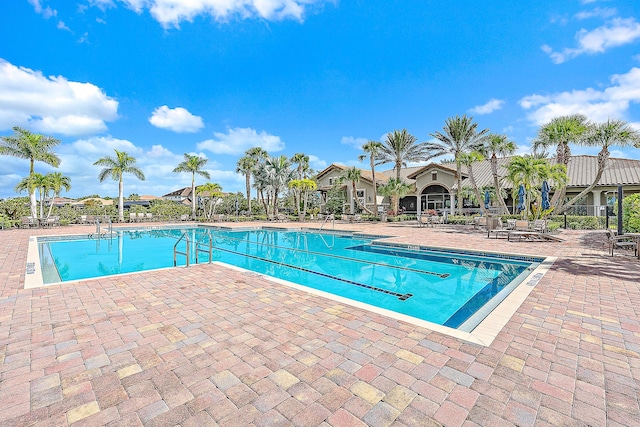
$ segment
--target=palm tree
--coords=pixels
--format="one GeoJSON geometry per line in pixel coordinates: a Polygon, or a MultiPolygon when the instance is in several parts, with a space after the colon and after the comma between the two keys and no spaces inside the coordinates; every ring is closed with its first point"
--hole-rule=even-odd
{"type": "Polygon", "coordinates": [[[497,165],[497,156],[504,157],[513,155],[516,151],[517,147],[514,141],[509,140],[507,136],[503,134],[497,134],[493,133],[489,134],[485,144],[485,148],[487,155],[490,155],[490,164],[494,183],[495,193],[504,213],[509,213],[505,199],[499,196],[502,194],[497,165]]]}
{"type": "MultiPolygon", "coordinates": [[[[28,130],[15,126],[17,127],[13,127],[14,135],[0,138],[1,142],[0,147],[0,155],[5,155],[30,160],[29,176],[33,174],[35,161],[41,161],[54,167],[58,167],[60,163],[60,159],[51,149],[60,143],[60,141],[50,136],[46,136],[32,133],[28,130]]],[[[31,213],[34,218],[37,217],[36,198],[34,189],[31,190],[30,197],[31,213]]]]}
{"type": "Polygon", "coordinates": [[[556,210],[555,214],[560,214],[588,194],[598,183],[607,165],[607,162],[610,156],[609,147],[613,146],[626,147],[633,145],[640,145],[640,133],[629,126],[629,124],[621,120],[606,120],[608,121],[592,126],[582,141],[583,145],[601,147],[598,157],[598,168],[595,176],[591,184],[576,196],[569,201],[563,206],[556,210]]]}
{"type": "MultiPolygon", "coordinates": [[[[260,147],[253,147],[245,151],[245,157],[251,158],[254,162],[252,172],[255,178],[257,172],[264,163],[269,156],[267,151],[260,147]]],[[[258,199],[261,200],[265,209],[265,213],[267,213],[267,205],[264,199],[263,188],[256,185],[258,199]]]]}
{"type": "Polygon", "coordinates": [[[314,180],[306,178],[301,180],[300,188],[303,193],[304,191],[303,219],[305,217],[306,217],[307,206],[308,202],[308,193],[311,191],[315,191],[317,188],[317,184],[314,180]]]}
{"type": "Polygon", "coordinates": [[[361,170],[355,167],[350,167],[343,171],[339,179],[342,180],[346,180],[351,182],[352,192],[352,197],[356,203],[361,209],[369,214],[375,214],[368,209],[367,209],[365,205],[361,202],[357,196],[357,191],[356,184],[360,181],[361,177],[361,170]]]}
{"type": "Polygon", "coordinates": [[[116,154],[115,158],[111,156],[106,156],[98,160],[93,164],[96,166],[102,166],[104,167],[98,175],[99,181],[102,182],[110,175],[113,180],[117,180],[119,184],[118,211],[119,222],[124,222],[124,209],[123,205],[124,201],[124,194],[123,175],[126,173],[131,173],[139,179],[144,181],[145,177],[142,171],[135,165],[136,159],[123,151],[114,150],[116,154]]]}
{"type": "Polygon", "coordinates": [[[58,171],[53,173],[48,173],[46,176],[48,180],[48,188],[52,193],[52,195],[48,213],[46,218],[50,217],[52,210],[55,198],[59,196],[62,190],[69,191],[71,187],[71,182],[69,177],[64,175],[58,171]]]}
{"type": "MultiPolygon", "coordinates": [[[[306,173],[309,169],[309,156],[302,153],[297,153],[292,156],[291,161],[292,164],[297,164],[296,171],[298,181],[306,177],[306,173]]],[[[300,202],[301,190],[295,187],[292,188],[294,195],[294,203],[296,206],[296,210],[299,215],[300,213],[300,202]]]]}
{"type": "Polygon", "coordinates": [[[198,195],[202,195],[206,194],[206,198],[209,204],[209,212],[207,215],[207,219],[210,219],[215,212],[216,198],[222,196],[222,188],[219,184],[215,183],[208,182],[204,184],[199,186],[198,185],[196,192],[198,195]]]}
{"type": "Polygon", "coordinates": [[[416,144],[417,138],[412,135],[405,129],[400,131],[396,130],[387,134],[386,139],[379,149],[376,159],[376,165],[380,165],[393,162],[396,173],[396,178],[400,181],[400,173],[402,166],[406,166],[408,162],[416,162],[425,161],[433,157],[426,147],[425,143],[420,143],[416,144]]]}
{"type": "MultiPolygon", "coordinates": [[[[526,200],[531,200],[538,197],[541,193],[539,188],[544,180],[552,180],[556,186],[561,187],[565,185],[567,180],[566,169],[564,165],[558,164],[550,165],[547,160],[528,155],[513,157],[507,167],[508,172],[506,178],[513,186],[514,201],[520,183],[525,187],[526,200]]],[[[529,203],[525,203],[524,217],[528,217],[529,203]]]]}
{"type": "Polygon", "coordinates": [[[482,196],[476,182],[472,167],[474,162],[478,162],[484,160],[484,157],[482,153],[478,151],[472,151],[468,153],[461,153],[458,158],[459,163],[466,166],[468,175],[476,198],[481,209],[486,216],[487,211],[484,205],[482,196]]]}
{"type": "Polygon", "coordinates": [[[197,174],[207,179],[210,179],[210,174],[206,171],[202,169],[209,159],[199,157],[196,155],[191,155],[185,152],[184,157],[184,161],[179,164],[173,171],[175,173],[188,172],[192,174],[191,192],[192,204],[192,219],[196,219],[196,208],[195,175],[197,174]]]}
{"type": "Polygon", "coordinates": [[[236,165],[236,173],[244,174],[245,178],[246,193],[248,202],[248,209],[251,213],[251,195],[250,191],[251,187],[251,177],[257,161],[253,158],[246,155],[239,159],[236,165]]]}
{"type": "Polygon", "coordinates": [[[38,207],[36,203],[36,215],[32,215],[33,218],[44,218],[44,197],[47,191],[48,183],[46,176],[39,173],[34,172],[21,180],[15,187],[15,191],[19,193],[25,191],[35,196],[36,189],[38,193],[37,201],[39,199],[40,213],[38,216],[38,207]]]}
{"type": "Polygon", "coordinates": [[[289,160],[286,156],[282,155],[277,157],[270,157],[265,161],[264,166],[265,183],[268,191],[270,191],[273,204],[273,214],[277,216],[278,210],[278,197],[281,190],[286,187],[292,176],[291,165],[289,160]]]}
{"type": "Polygon", "coordinates": [[[375,141],[369,141],[363,145],[362,150],[366,153],[359,156],[357,160],[362,161],[366,159],[368,154],[372,176],[373,190],[374,208],[374,212],[377,216],[378,211],[377,198],[377,187],[375,171],[375,160],[379,154],[382,148],[382,143],[375,141]]]}
{"type": "Polygon", "coordinates": [[[379,189],[381,194],[383,195],[392,197],[394,200],[394,214],[397,215],[399,208],[399,199],[409,194],[413,190],[412,185],[405,182],[401,179],[395,178],[390,178],[386,184],[379,189]]]}
{"type": "MultiPolygon", "coordinates": [[[[546,149],[556,146],[556,157],[557,163],[567,167],[571,156],[570,143],[580,144],[590,128],[590,123],[584,115],[578,114],[556,117],[540,128],[537,136],[533,143],[533,150],[546,149]]],[[[566,187],[562,187],[554,195],[550,204],[556,207],[556,211],[559,210],[564,200],[566,192],[566,187]]]]}
{"type": "Polygon", "coordinates": [[[437,142],[428,142],[425,148],[432,153],[431,157],[436,157],[444,155],[453,155],[456,166],[457,194],[457,202],[460,213],[463,207],[463,198],[461,190],[462,186],[462,178],[461,165],[458,160],[460,155],[465,152],[476,150],[480,150],[486,139],[486,134],[489,132],[487,128],[477,132],[478,125],[473,121],[473,117],[468,117],[464,115],[461,117],[457,116],[446,120],[443,129],[443,133],[437,132],[430,135],[438,140],[437,142]]]}

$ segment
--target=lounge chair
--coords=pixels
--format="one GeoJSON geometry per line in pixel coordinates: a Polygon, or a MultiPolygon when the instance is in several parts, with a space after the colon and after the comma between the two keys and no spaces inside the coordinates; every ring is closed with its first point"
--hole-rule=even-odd
{"type": "Polygon", "coordinates": [[[530,230],[535,231],[543,233],[547,233],[548,231],[548,225],[546,220],[540,219],[538,220],[533,221],[533,222],[530,226],[530,230]]]}
{"type": "Polygon", "coordinates": [[[500,220],[499,218],[497,223],[496,228],[493,229],[487,228],[487,238],[490,238],[492,234],[495,235],[496,239],[502,236],[506,238],[508,238],[511,231],[510,229],[504,227],[501,218],[500,220]]]}
{"type": "Polygon", "coordinates": [[[151,213],[145,213],[145,219],[148,221],[153,221],[153,214],[151,213]]]}
{"type": "Polygon", "coordinates": [[[132,212],[133,213],[129,213],[129,221],[130,223],[135,222],[137,222],[137,214],[132,212]]]}
{"type": "Polygon", "coordinates": [[[607,230],[609,242],[609,248],[611,256],[613,256],[615,248],[630,249],[634,249],[634,255],[638,255],[638,242],[635,237],[631,236],[622,235],[618,235],[611,229],[607,230]]]}
{"type": "Polygon", "coordinates": [[[484,217],[475,217],[474,220],[474,224],[473,222],[474,229],[480,228],[482,227],[486,227],[487,223],[487,218],[483,216],[484,217]]]}

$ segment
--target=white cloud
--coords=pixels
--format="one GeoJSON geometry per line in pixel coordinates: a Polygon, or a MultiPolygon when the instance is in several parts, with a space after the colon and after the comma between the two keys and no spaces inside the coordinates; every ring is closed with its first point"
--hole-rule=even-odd
{"type": "Polygon", "coordinates": [[[362,146],[368,142],[367,138],[348,136],[343,136],[341,139],[341,144],[348,145],[355,149],[360,150],[361,150],[362,146]]]}
{"type": "Polygon", "coordinates": [[[549,45],[543,45],[542,50],[550,56],[554,63],[559,64],[583,54],[589,54],[604,53],[607,49],[631,43],[640,38],[640,23],[633,18],[621,19],[623,18],[614,18],[605,25],[590,31],[582,29],[575,35],[578,43],[578,48],[565,48],[561,51],[554,51],[549,45]]]}
{"type": "Polygon", "coordinates": [[[497,110],[501,109],[505,102],[504,100],[499,100],[493,98],[486,103],[482,105],[477,106],[470,109],[469,112],[480,115],[489,114],[497,110]]]}
{"type": "Polygon", "coordinates": [[[264,131],[259,132],[250,128],[228,128],[226,133],[218,132],[214,132],[214,139],[203,141],[197,144],[198,150],[207,150],[219,154],[225,154],[238,155],[253,147],[261,147],[270,153],[280,151],[284,149],[285,143],[277,136],[271,135],[264,131]]]}
{"type": "Polygon", "coordinates": [[[196,132],[203,128],[204,125],[201,117],[193,115],[187,110],[181,107],[171,109],[165,105],[155,109],[149,119],[149,122],[156,127],[171,130],[180,133],[191,133],[196,132]]]}
{"type": "Polygon", "coordinates": [[[44,77],[41,72],[22,67],[17,67],[0,58],[0,130],[7,130],[14,126],[23,126],[37,132],[70,135],[79,135],[104,132],[107,128],[105,121],[114,121],[117,117],[118,102],[108,96],[98,87],[90,83],[82,83],[70,81],[61,76],[44,77]]]}
{"type": "Polygon", "coordinates": [[[574,17],[579,20],[583,20],[591,18],[599,18],[606,19],[616,15],[618,10],[614,8],[597,8],[587,11],[582,11],[577,13],[574,17]]]}
{"type": "Polygon", "coordinates": [[[640,68],[633,68],[625,74],[617,74],[610,77],[611,85],[601,91],[591,88],[562,92],[549,95],[542,95],[534,94],[523,97],[518,103],[526,110],[531,110],[527,115],[528,119],[536,125],[545,124],[555,117],[572,114],[583,114],[592,120],[600,122],[605,121],[609,118],[615,118],[624,119],[629,109],[630,103],[640,103],[640,68]]]}
{"type": "Polygon", "coordinates": [[[309,163],[312,168],[318,171],[320,171],[326,168],[328,164],[325,160],[322,160],[318,157],[314,155],[309,155],[309,163]]]}
{"type": "MultiPolygon", "coordinates": [[[[146,9],[164,28],[178,27],[181,22],[191,22],[198,16],[210,16],[219,21],[225,21],[232,17],[244,19],[257,17],[268,20],[294,19],[299,21],[303,19],[306,9],[315,3],[322,3],[327,0],[118,0],[128,8],[140,14],[146,9]]],[[[91,0],[97,3],[112,3],[107,0],[91,0]]]]}
{"type": "Polygon", "coordinates": [[[66,24],[62,21],[58,21],[57,27],[58,29],[67,31],[71,32],[70,28],[66,26],[66,24]]]}

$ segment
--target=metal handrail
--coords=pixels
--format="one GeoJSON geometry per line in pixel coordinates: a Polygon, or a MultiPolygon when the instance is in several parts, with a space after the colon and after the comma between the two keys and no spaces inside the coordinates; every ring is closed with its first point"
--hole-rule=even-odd
{"type": "MultiPolygon", "coordinates": [[[[173,252],[174,267],[177,266],[177,254],[185,255],[186,259],[186,267],[190,267],[190,257],[191,249],[190,249],[192,241],[187,234],[190,232],[184,232],[174,245],[173,252]],[[178,244],[184,239],[186,244],[186,248],[185,252],[179,251],[177,248],[178,244]]],[[[209,238],[208,249],[201,249],[200,245],[204,243],[200,240],[195,242],[195,263],[198,264],[199,262],[199,253],[202,252],[208,253],[209,256],[208,261],[209,265],[212,261],[213,238],[210,231],[206,231],[208,232],[203,236],[209,238]]]]}
{"type": "Polygon", "coordinates": [[[173,251],[173,255],[174,267],[177,266],[177,254],[185,255],[186,257],[186,267],[189,267],[190,263],[190,244],[191,242],[188,236],[186,231],[176,242],[174,245],[173,251]],[[178,244],[184,239],[185,239],[186,245],[186,252],[182,252],[177,250],[177,248],[178,244]]]}
{"type": "Polygon", "coordinates": [[[332,221],[332,228],[335,229],[335,215],[333,214],[329,214],[324,220],[319,230],[321,231],[328,220],[331,219],[332,221]]]}

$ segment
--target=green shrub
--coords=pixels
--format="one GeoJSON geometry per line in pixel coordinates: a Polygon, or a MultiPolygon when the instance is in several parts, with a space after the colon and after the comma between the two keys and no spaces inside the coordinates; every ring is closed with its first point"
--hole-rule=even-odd
{"type": "Polygon", "coordinates": [[[625,232],[640,232],[640,193],[637,193],[623,198],[623,228],[625,232]]]}

